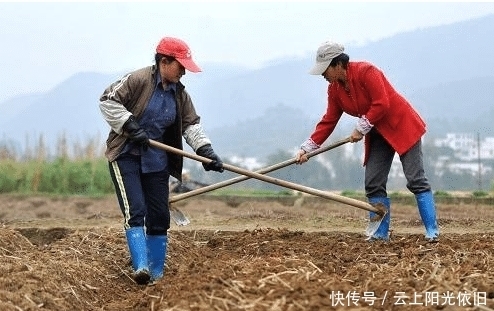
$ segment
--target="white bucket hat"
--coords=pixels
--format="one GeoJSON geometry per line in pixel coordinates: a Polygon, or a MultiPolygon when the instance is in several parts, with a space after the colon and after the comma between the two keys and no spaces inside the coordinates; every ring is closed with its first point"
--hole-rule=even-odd
{"type": "Polygon", "coordinates": [[[309,72],[310,74],[315,75],[320,75],[326,70],[333,59],[343,53],[344,49],[344,46],[340,44],[331,41],[327,41],[320,46],[317,51],[316,58],[316,62],[313,68],[309,72]]]}

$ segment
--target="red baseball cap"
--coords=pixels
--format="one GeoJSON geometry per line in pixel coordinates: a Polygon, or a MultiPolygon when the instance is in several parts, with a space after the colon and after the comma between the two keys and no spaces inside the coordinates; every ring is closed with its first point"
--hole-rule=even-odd
{"type": "Polygon", "coordinates": [[[201,70],[198,66],[192,59],[191,51],[187,44],[183,41],[177,38],[169,37],[163,37],[157,46],[156,53],[172,56],[190,72],[201,72],[201,70]]]}

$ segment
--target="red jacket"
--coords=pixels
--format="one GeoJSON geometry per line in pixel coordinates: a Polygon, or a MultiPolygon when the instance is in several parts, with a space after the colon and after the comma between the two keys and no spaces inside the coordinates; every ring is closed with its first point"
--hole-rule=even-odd
{"type": "MultiPolygon", "coordinates": [[[[330,83],[328,87],[328,103],[326,112],[317,125],[311,136],[312,140],[320,146],[333,131],[343,112],[356,117],[366,116],[368,120],[393,148],[400,155],[404,154],[423,136],[426,131],[425,123],[419,115],[405,98],[397,92],[378,68],[367,62],[349,62],[347,70],[347,77],[350,89],[348,93],[341,83],[330,83]]],[[[364,166],[368,160],[369,140],[368,135],[366,135],[365,142],[365,151],[364,166]]]]}

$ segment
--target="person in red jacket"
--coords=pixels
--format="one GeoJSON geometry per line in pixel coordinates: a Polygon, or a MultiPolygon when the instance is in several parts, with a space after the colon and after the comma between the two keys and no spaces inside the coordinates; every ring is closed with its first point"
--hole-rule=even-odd
{"type": "MultiPolygon", "coordinates": [[[[386,186],[394,154],[398,153],[407,182],[407,188],[415,195],[420,215],[426,230],[425,236],[428,241],[438,241],[439,229],[437,224],[435,204],[430,184],[424,172],[421,139],[426,131],[425,122],[407,100],[393,87],[381,70],[371,63],[363,61],[351,61],[348,55],[344,53],[344,48],[341,44],[327,41],[317,49],[316,62],[309,74],[320,75],[329,82],[327,91],[328,97],[327,109],[311,135],[301,146],[296,156],[299,165],[309,160],[305,154],[318,148],[330,136],[343,113],[359,118],[356,125],[350,136],[351,142],[357,142],[365,137],[365,154],[364,158],[365,174],[365,192],[370,204],[382,203],[388,211],[378,229],[369,239],[374,240],[389,240],[390,212],[390,200],[387,194],[386,186]]],[[[372,211],[370,217],[375,216],[372,211]]]]}

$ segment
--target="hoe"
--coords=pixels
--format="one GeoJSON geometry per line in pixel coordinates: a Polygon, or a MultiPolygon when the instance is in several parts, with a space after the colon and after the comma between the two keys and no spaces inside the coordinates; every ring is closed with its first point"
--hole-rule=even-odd
{"type": "MultiPolygon", "coordinates": [[[[264,174],[289,165],[295,163],[296,159],[291,159],[255,172],[224,163],[223,168],[230,171],[244,176],[242,176],[212,185],[197,189],[193,191],[180,195],[173,196],[169,201],[171,203],[196,195],[252,178],[294,190],[335,201],[369,211],[373,212],[377,215],[370,219],[366,232],[366,236],[371,236],[376,232],[386,213],[385,207],[380,204],[373,205],[359,200],[338,195],[276,178],[264,175],[264,174]]],[[[150,139],[150,145],[154,147],[186,157],[207,164],[213,160],[199,156],[150,139]]],[[[180,210],[170,204],[170,211],[175,222],[179,225],[186,225],[190,222],[180,210]]],[[[316,154],[329,150],[349,142],[349,137],[326,147],[322,148],[311,153],[307,156],[313,156],[316,154]]]]}

